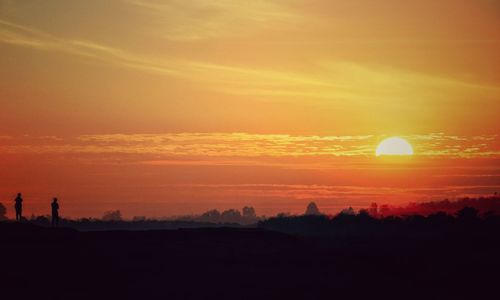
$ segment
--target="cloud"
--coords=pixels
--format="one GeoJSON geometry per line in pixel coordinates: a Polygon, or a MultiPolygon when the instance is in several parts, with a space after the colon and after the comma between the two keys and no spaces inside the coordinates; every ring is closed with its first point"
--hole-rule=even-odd
{"type": "Polygon", "coordinates": [[[0,42],[47,51],[56,51],[94,59],[114,65],[162,75],[175,76],[204,85],[223,92],[234,94],[244,94],[285,96],[291,93],[297,96],[304,95],[315,96],[309,92],[297,90],[294,86],[302,89],[306,87],[331,86],[331,84],[316,78],[311,78],[299,73],[274,71],[262,69],[229,66],[204,62],[173,60],[167,60],[134,54],[121,49],[89,41],[78,39],[61,38],[30,27],[20,25],[0,19],[0,42]]]}
{"type": "Polygon", "coordinates": [[[311,66],[309,70],[299,70],[262,67],[234,66],[210,63],[186,62],[185,69],[190,78],[203,85],[220,92],[242,96],[252,96],[261,101],[290,102],[302,103],[307,100],[314,104],[318,105],[341,108],[350,107],[354,104],[367,110],[367,107],[380,108],[380,106],[417,108],[423,112],[422,105],[429,107],[435,107],[437,103],[468,101],[471,97],[483,99],[493,99],[500,91],[499,87],[464,81],[448,76],[414,72],[407,70],[390,68],[382,66],[345,61],[337,61],[317,59],[311,66]]]}
{"type": "MultiPolygon", "coordinates": [[[[221,158],[304,157],[372,157],[379,141],[386,137],[381,135],[333,136],[269,134],[231,133],[168,133],[166,134],[128,134],[84,135],[74,138],[44,137],[36,139],[32,137],[7,139],[0,148],[0,153],[69,153],[110,154],[115,153],[145,155],[159,155],[156,159],[148,160],[148,164],[171,164],[171,157],[198,158],[217,157],[221,158]]],[[[423,157],[461,157],[465,158],[486,157],[500,157],[500,146],[497,136],[493,135],[485,136],[450,136],[440,133],[433,133],[426,135],[415,135],[401,136],[414,145],[416,155],[423,157]]],[[[234,160],[226,163],[230,164],[241,160],[234,160]]],[[[200,162],[206,161],[202,158],[200,162]]]]}
{"type": "MultiPolygon", "coordinates": [[[[291,67],[267,67],[216,63],[192,58],[166,58],[162,56],[156,57],[149,54],[141,54],[104,44],[79,38],[59,37],[37,29],[0,19],[0,42],[45,51],[56,51],[100,61],[114,66],[176,78],[195,83],[201,87],[223,93],[250,97],[259,101],[304,103],[304,99],[315,105],[326,105],[330,107],[351,108],[353,104],[363,105],[364,110],[368,107],[398,107],[417,108],[421,111],[425,111],[424,107],[436,107],[437,100],[441,103],[467,101],[471,98],[486,99],[494,99],[500,91],[499,87],[460,80],[447,76],[435,75],[354,62],[327,60],[319,58],[312,62],[310,68],[298,70],[291,67]]],[[[143,1],[132,1],[135,5],[139,3],[144,6],[165,4],[149,4],[143,1]]],[[[211,7],[220,7],[211,2],[199,1],[211,7]]],[[[184,7],[170,3],[165,6],[184,7]]]]}
{"type": "Polygon", "coordinates": [[[162,1],[140,0],[125,0],[130,4],[142,9],[154,18],[158,34],[167,39],[177,41],[194,41],[217,38],[228,36],[240,36],[250,34],[265,29],[276,29],[284,24],[297,24],[303,19],[300,15],[295,13],[282,1],[271,0],[267,1],[259,0],[250,1],[242,0],[221,0],[217,1],[203,0],[186,1],[180,0],[162,1]]]}
{"type": "Polygon", "coordinates": [[[103,62],[122,67],[163,74],[173,74],[176,72],[175,67],[175,63],[167,61],[163,61],[135,54],[119,49],[89,41],[76,39],[60,38],[33,28],[16,24],[0,19],[0,42],[37,49],[45,51],[56,51],[78,56],[99,60],[103,62]]]}

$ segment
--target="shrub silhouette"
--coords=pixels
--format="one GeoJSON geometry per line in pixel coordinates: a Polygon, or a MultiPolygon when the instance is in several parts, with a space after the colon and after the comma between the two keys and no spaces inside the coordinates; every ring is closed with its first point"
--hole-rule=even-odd
{"type": "Polygon", "coordinates": [[[222,212],[221,216],[221,220],[222,222],[233,223],[237,223],[241,220],[242,216],[240,212],[238,210],[234,209],[230,209],[223,212],[222,212]]]}
{"type": "Polygon", "coordinates": [[[113,211],[108,211],[103,214],[102,220],[105,221],[121,221],[122,219],[121,213],[120,210],[115,210],[113,211]]]}
{"type": "Polygon", "coordinates": [[[307,207],[305,213],[305,215],[319,215],[321,214],[315,202],[310,202],[307,207]]]}
{"type": "Polygon", "coordinates": [[[257,216],[254,208],[252,207],[248,207],[246,206],[242,209],[243,217],[250,218],[257,218],[257,216]]]}
{"type": "Polygon", "coordinates": [[[463,198],[455,201],[451,201],[447,199],[439,201],[424,202],[418,203],[410,203],[404,206],[397,206],[384,204],[380,205],[373,203],[369,209],[370,214],[373,216],[379,216],[386,217],[392,215],[396,216],[409,215],[414,215],[418,214],[427,216],[441,211],[450,214],[454,214],[465,207],[471,207],[477,209],[480,213],[484,213],[488,212],[493,213],[500,213],[500,198],[497,194],[491,197],[467,198],[463,198]]]}
{"type": "Polygon", "coordinates": [[[478,220],[479,218],[479,210],[476,209],[472,207],[464,207],[464,208],[458,211],[457,213],[457,217],[459,220],[468,222],[478,220]]]}
{"type": "Polygon", "coordinates": [[[285,216],[280,216],[261,221],[257,224],[260,228],[293,234],[304,235],[310,235],[333,236],[339,237],[346,236],[362,236],[366,237],[375,236],[382,236],[394,238],[394,236],[405,236],[415,234],[422,235],[420,234],[429,235],[454,233],[459,235],[464,232],[496,232],[500,226],[500,216],[493,214],[489,214],[481,219],[477,209],[470,207],[465,207],[454,216],[441,211],[426,216],[416,215],[377,217],[372,217],[369,210],[362,210],[357,214],[352,214],[340,213],[333,217],[321,215],[285,216]]]}
{"type": "Polygon", "coordinates": [[[216,209],[212,209],[202,214],[199,218],[200,221],[207,222],[213,222],[215,223],[220,222],[221,217],[221,213],[217,210],[216,209]]]}

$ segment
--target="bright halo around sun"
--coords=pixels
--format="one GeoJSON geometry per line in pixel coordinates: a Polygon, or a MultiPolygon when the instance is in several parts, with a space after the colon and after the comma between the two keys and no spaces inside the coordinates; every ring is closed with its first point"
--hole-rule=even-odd
{"type": "Polygon", "coordinates": [[[414,154],[413,148],[409,142],[402,138],[398,137],[389,137],[391,138],[384,139],[378,146],[376,150],[376,156],[410,156],[414,154]]]}

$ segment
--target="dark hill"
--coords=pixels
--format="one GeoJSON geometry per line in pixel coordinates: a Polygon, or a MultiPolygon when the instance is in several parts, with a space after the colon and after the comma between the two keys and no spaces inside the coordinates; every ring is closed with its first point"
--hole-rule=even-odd
{"type": "Polygon", "coordinates": [[[457,237],[416,235],[406,238],[400,234],[396,237],[346,236],[340,238],[300,237],[259,229],[231,228],[190,229],[166,231],[115,231],[81,232],[70,229],[53,229],[24,224],[0,223],[0,244],[2,296],[13,296],[17,299],[327,299],[366,298],[381,299],[387,298],[410,299],[480,299],[497,292],[496,285],[500,265],[499,236],[487,237],[473,234],[457,237]]]}

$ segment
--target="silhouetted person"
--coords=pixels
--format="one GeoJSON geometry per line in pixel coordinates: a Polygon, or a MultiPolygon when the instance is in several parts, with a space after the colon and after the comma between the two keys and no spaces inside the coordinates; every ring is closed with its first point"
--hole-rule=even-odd
{"type": "Polygon", "coordinates": [[[52,214],[52,226],[53,226],[57,227],[59,222],[59,211],[58,213],[59,208],[58,199],[56,198],[54,198],[52,204],[51,202],[52,214]]]}
{"type": "Polygon", "coordinates": [[[18,193],[16,198],[15,199],[15,207],[16,217],[16,221],[22,221],[22,203],[23,201],[21,193],[18,193]]]}

